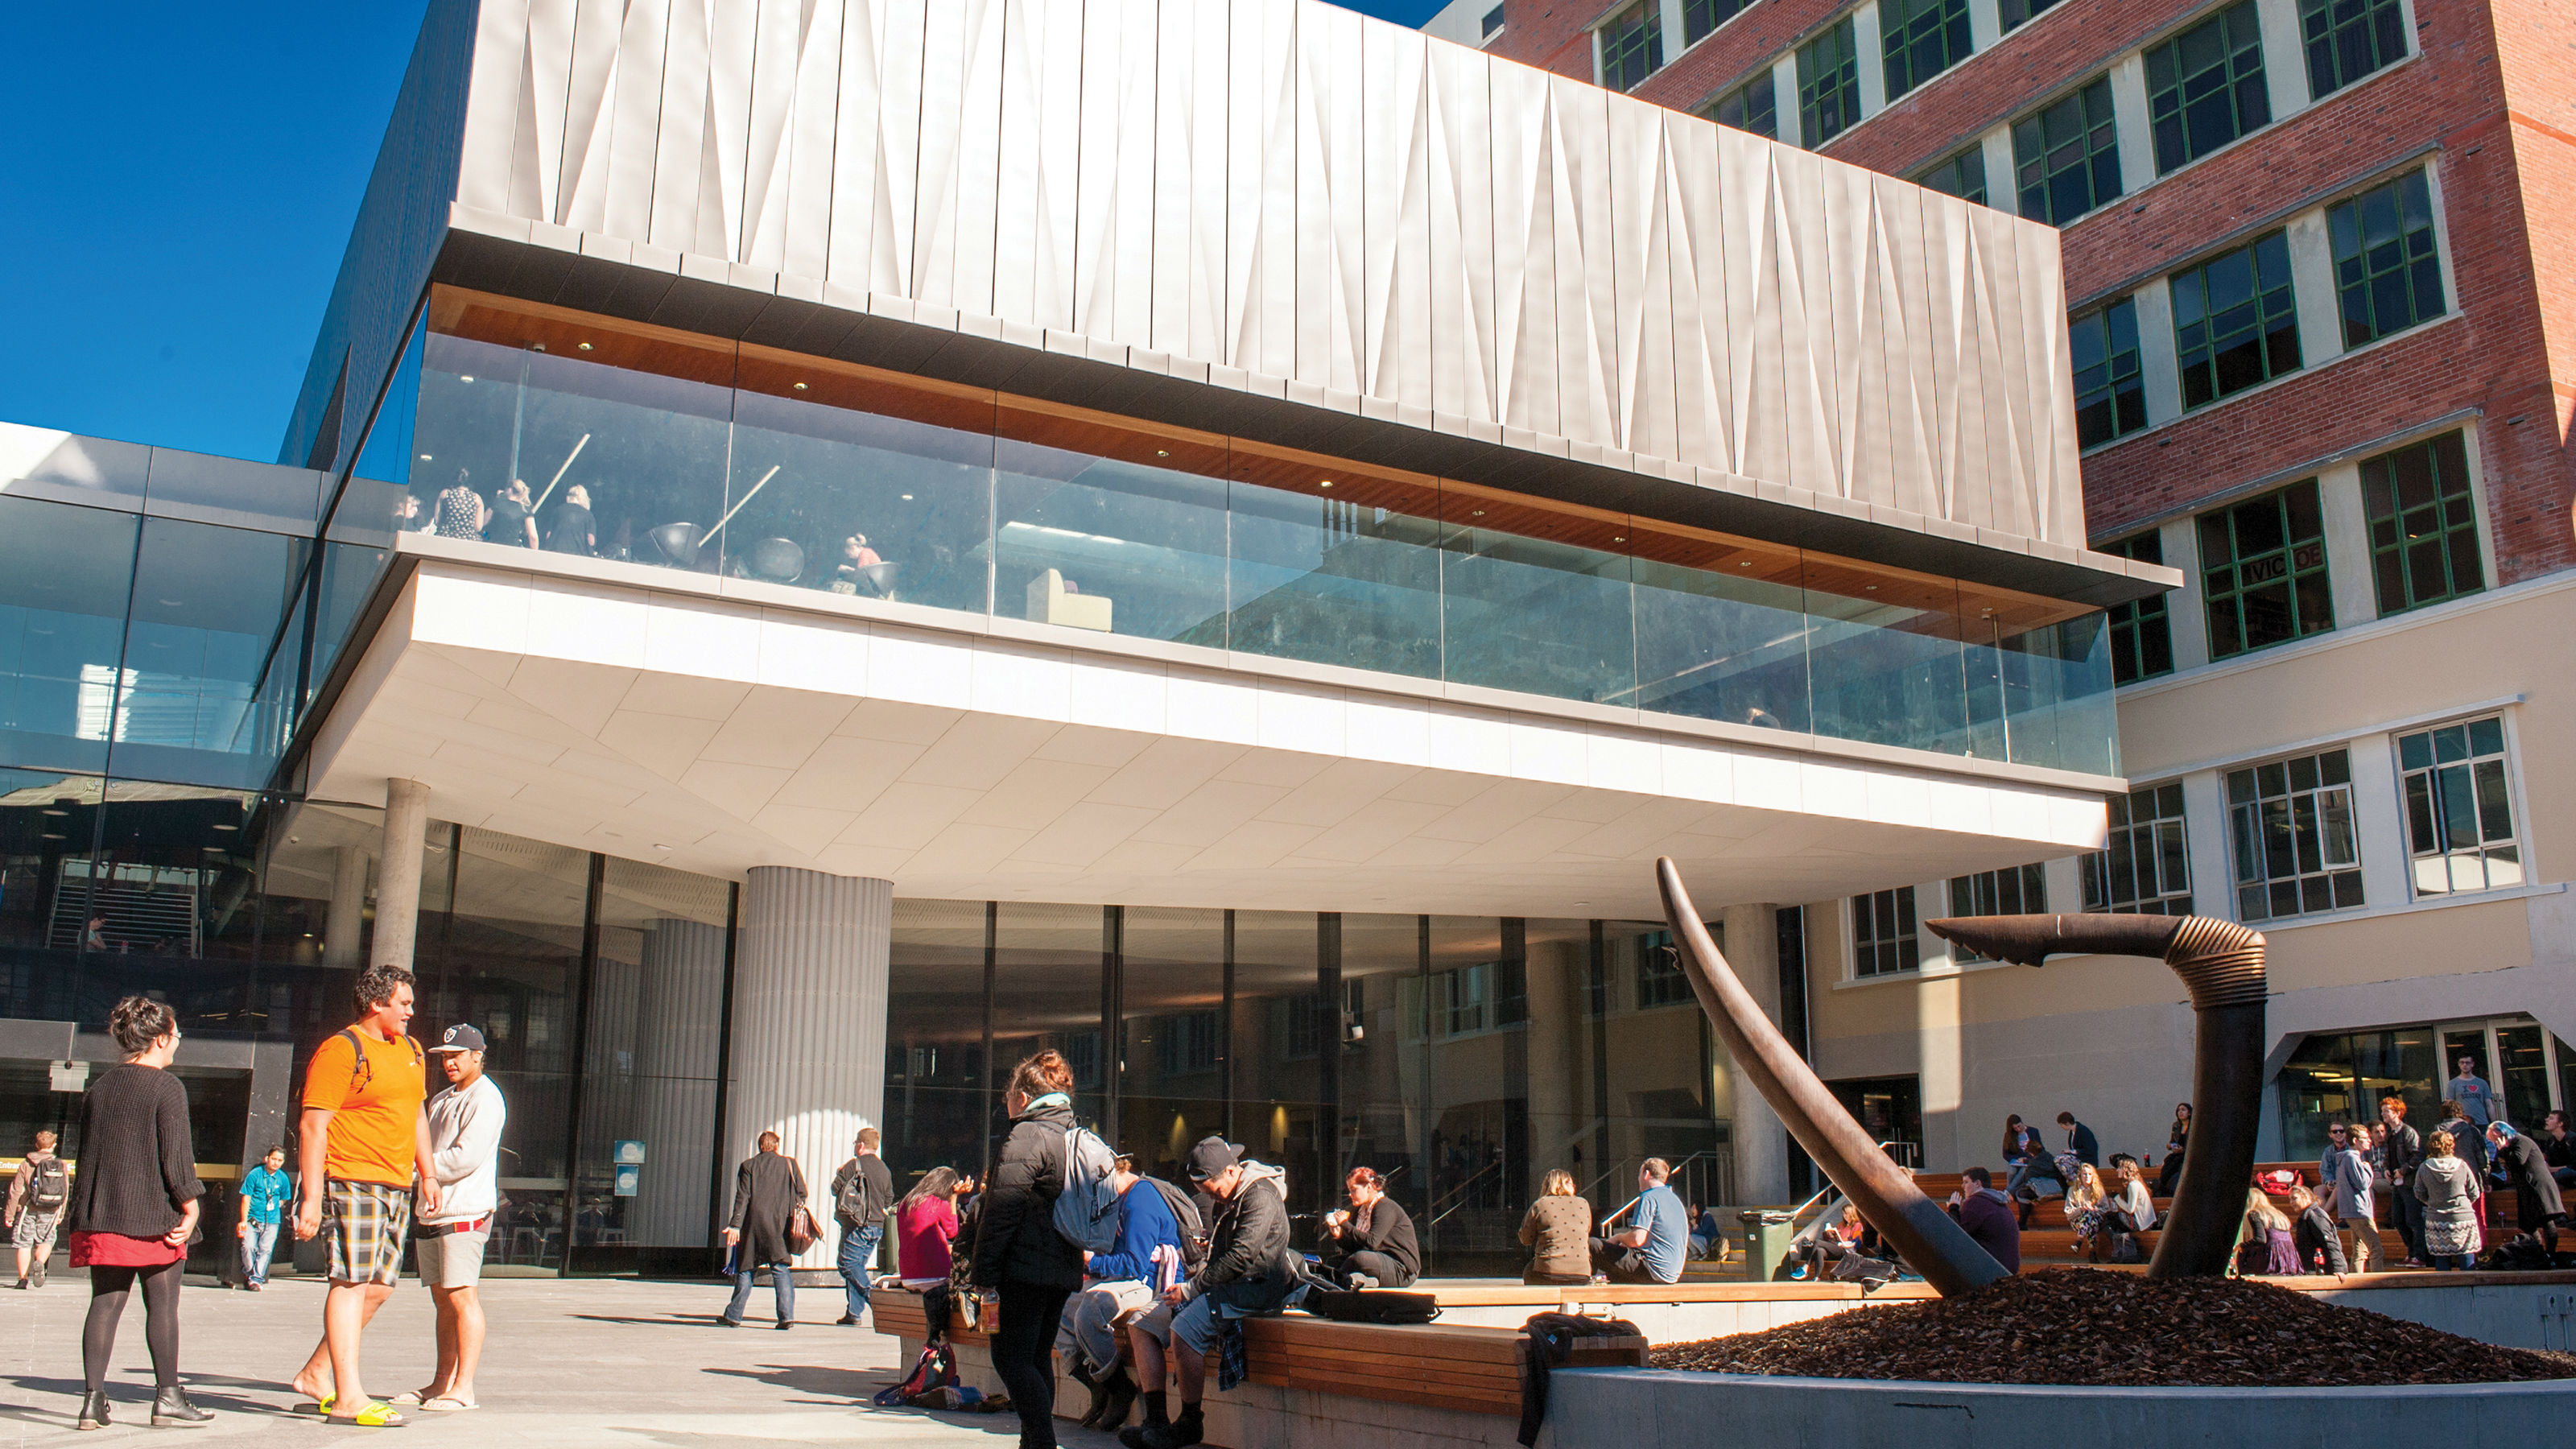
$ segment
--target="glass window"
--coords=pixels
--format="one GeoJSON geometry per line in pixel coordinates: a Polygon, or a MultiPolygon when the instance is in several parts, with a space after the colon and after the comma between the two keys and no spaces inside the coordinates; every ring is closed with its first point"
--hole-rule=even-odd
{"type": "Polygon", "coordinates": [[[254,787],[264,785],[284,742],[283,728],[253,705],[253,695],[275,648],[290,672],[302,640],[280,638],[288,593],[307,546],[281,535],[152,517],[144,521],[121,677],[115,683],[114,767],[119,775],[254,787]]]}
{"type": "Polygon", "coordinates": [[[1599,33],[1603,86],[1621,92],[1631,90],[1663,65],[1660,0],[1642,0],[1603,25],[1599,33]]]}
{"type": "Polygon", "coordinates": [[[2021,216],[2063,227],[2122,194],[2112,98],[2106,77],[2097,79],[2012,126],[2019,208],[2021,216]]]}
{"type": "Polygon", "coordinates": [[[95,771],[107,764],[107,745],[119,703],[124,619],[129,604],[138,517],[128,514],[24,498],[0,497],[0,763],[95,771]]]}
{"type": "MultiPolygon", "coordinates": [[[[2515,1025],[2497,1024],[2498,1070],[2496,1084],[2502,1094],[2505,1119],[2517,1124],[2528,1123],[2539,1129],[2553,1106],[2549,1080],[2549,1053],[2543,1042],[2548,1035],[2539,1024],[2526,1021],[2515,1025]]],[[[2544,1132],[2542,1142],[2549,1142],[2544,1132]]]]}
{"type": "Polygon", "coordinates": [[[1982,205],[1988,202],[1987,177],[1983,146],[1971,145],[1954,154],[1918,178],[1920,185],[1982,205]]]}
{"type": "Polygon", "coordinates": [[[886,1038],[885,1153],[899,1192],[907,1192],[929,1168],[944,1165],[966,1175],[980,1175],[986,1164],[991,1113],[999,1110],[984,1063],[988,906],[983,902],[897,897],[893,903],[886,1038]]]}
{"type": "Polygon", "coordinates": [[[1890,1157],[1908,1168],[1921,1166],[1924,1147],[1920,1076],[1908,1076],[1830,1081],[1826,1085],[1873,1141],[1885,1147],[1890,1157]]]}
{"type": "Polygon", "coordinates": [[[1444,484],[1444,656],[1450,681],[1600,703],[1633,704],[1637,683],[1627,517],[1454,482],[1444,484]]]}
{"type": "Polygon", "coordinates": [[[726,574],[794,587],[980,613],[986,609],[995,410],[991,392],[748,345],[740,358],[722,547],[726,574]]]}
{"type": "Polygon", "coordinates": [[[2412,1026],[2393,1030],[2310,1034],[2299,1043],[2277,1077],[2285,1156],[2311,1163],[2327,1149],[2333,1123],[2376,1122],[2381,1098],[2394,1095],[2408,1103],[2408,1118],[2426,1132],[2440,1117],[2440,1082],[2448,1070],[2437,1067],[2437,1044],[2430,1026],[2412,1026]]]}
{"type": "Polygon", "coordinates": [[[1858,83],[1858,59],[1853,21],[1845,17],[1798,50],[1797,66],[1802,145],[1816,150],[1862,119],[1858,83]]]}
{"type": "Polygon", "coordinates": [[[1687,1003],[1695,1000],[1695,993],[1674,949],[1666,945],[1634,952],[1636,1005],[1641,1010],[1687,1003]]]}
{"type": "Polygon", "coordinates": [[[1103,972],[1113,941],[1108,912],[1101,906],[1003,901],[998,907],[991,1069],[995,1111],[1017,1063],[1045,1049],[1061,1052],[1075,1078],[1074,1105],[1077,1117],[1090,1124],[1104,1120],[1106,1082],[1102,1070],[1103,972]]]}
{"type": "Polygon", "coordinates": [[[2090,448],[2143,429],[2147,423],[2142,366],[2134,299],[2125,298],[2078,318],[2069,324],[2070,357],[2073,369],[2079,447],[2090,448]]]}
{"type": "Polygon", "coordinates": [[[1706,114],[1720,124],[1775,140],[1778,136],[1777,113],[1778,88],[1775,77],[1767,70],[1749,82],[1721,98],[1706,114]]]}
{"type": "MultiPolygon", "coordinates": [[[[1552,986],[1564,980],[1564,962],[1577,955],[1588,930],[1585,922],[1434,916],[1429,921],[1428,1026],[1421,1049],[1428,1081],[1424,1096],[1431,1227],[1417,1229],[1448,1272],[1505,1270],[1519,1249],[1514,1233],[1542,1169],[1563,1164],[1561,1134],[1537,1139],[1530,1032],[1523,1023],[1530,979],[1552,986]],[[1446,1031],[1450,1010],[1483,1005],[1485,1028],[1446,1031]],[[1496,1007],[1518,1008],[1514,1022],[1495,1025],[1496,1007]]],[[[1555,1101],[1570,1101],[1560,1086],[1543,1088],[1555,1101]]]]}
{"type": "Polygon", "coordinates": [[[2276,231],[2246,246],[2172,276],[2171,287],[2185,408],[2201,406],[2302,367],[2290,262],[2285,233],[2276,231]]]}
{"type": "Polygon", "coordinates": [[[2145,52],[2151,121],[2158,173],[2164,174],[2222,147],[2269,122],[2270,116],[2255,0],[2244,0],[2145,52]]]}
{"type": "Polygon", "coordinates": [[[105,789],[102,778],[56,771],[0,767],[0,1016],[57,1020],[73,1019],[72,989],[88,911],[88,894],[105,789]]]}
{"type": "Polygon", "coordinates": [[[2419,169],[2332,208],[2329,217],[2345,345],[2355,348],[2385,335],[2442,316],[2446,308],[2426,171],[2419,169]]]}
{"type": "Polygon", "coordinates": [[[2401,0],[2301,0],[2300,10],[2312,97],[2319,99],[2407,56],[2408,44],[2401,0]]]}
{"type": "Polygon", "coordinates": [[[2501,717],[2492,716],[2401,735],[2397,738],[2415,893],[2425,897],[2512,887],[2524,883],[2501,717]]]}
{"type": "Polygon", "coordinates": [[[1029,399],[1009,398],[998,409],[1000,436],[996,443],[994,600],[997,613],[1062,627],[1226,648],[1227,448],[1222,437],[1152,427],[1029,399]]]}
{"type": "Polygon", "coordinates": [[[1231,449],[1229,596],[1224,638],[1237,651],[1347,665],[1422,678],[1441,677],[1440,492],[1436,479],[1238,441],[1231,449]]]}
{"type": "Polygon", "coordinates": [[[1966,626],[1953,582],[1881,568],[1810,559],[1804,568],[1814,727],[1819,734],[1969,754],[1967,685],[1962,670],[1966,626]]]}
{"type": "Polygon", "coordinates": [[[2117,913],[2187,915],[2193,912],[2182,788],[2179,782],[2169,782],[2113,796],[2108,803],[2107,848],[2080,859],[2084,910],[2117,913]]]}
{"type": "MultiPolygon", "coordinates": [[[[2114,682],[2125,684],[2170,673],[2174,667],[2167,596],[2161,592],[2140,600],[2113,606],[2108,613],[2114,682]]],[[[2101,551],[2144,562],[2163,564],[2161,532],[2152,530],[2106,547],[2101,551]]]]}
{"type": "Polygon", "coordinates": [[[2111,776],[2119,773],[2110,641],[2106,615],[2000,589],[1964,585],[1960,591],[1959,619],[1964,638],[1962,659],[1969,718],[1967,752],[1983,758],[2051,760],[2061,768],[2111,776]]]}
{"type": "Polygon", "coordinates": [[[2201,516],[2198,521],[2212,660],[2221,659],[2333,629],[2334,615],[2316,480],[2311,479],[2201,516]]]}
{"type": "Polygon", "coordinates": [[[1498,4],[1484,14],[1482,22],[1482,36],[1488,38],[1502,29],[1506,22],[1506,6],[1498,4]]]}
{"type": "Polygon", "coordinates": [[[2059,0],[2000,0],[1999,17],[2001,28],[2008,32],[2053,8],[2059,0]]]}
{"type": "Polygon", "coordinates": [[[1854,970],[1856,978],[1915,971],[1919,968],[1919,942],[1917,938],[1915,888],[1910,886],[1852,897],[1854,970]]]}
{"type": "Polygon", "coordinates": [[[1233,1140],[1262,1162],[1287,1168],[1289,1201],[1302,1207],[1316,1200],[1324,1096],[1315,1026],[1321,943],[1318,918],[1314,912],[1236,910],[1234,914],[1234,1004],[1231,1045],[1233,1092],[1228,1108],[1233,1140]]]}
{"type": "Polygon", "coordinates": [[[2252,923],[2361,906],[2365,904],[2352,807],[2348,750],[2336,749],[2227,772],[2239,920],[2252,923]]]}
{"type": "Polygon", "coordinates": [[[1753,0],[1683,0],[1683,13],[1685,45],[1694,44],[1748,6],[1753,0]]]}
{"type": "MultiPolygon", "coordinates": [[[[1949,882],[1950,914],[1954,917],[2043,914],[2048,911],[2044,864],[2027,865],[1956,877],[1949,882]]],[[[1949,946],[1955,961],[1965,963],[1988,959],[1955,941],[1949,946]]]]}
{"type": "Polygon", "coordinates": [[[1795,550],[1638,519],[1629,538],[1634,546],[1637,704],[1652,711],[1795,731],[1810,729],[1808,654],[1810,636],[1800,558],[1795,550]]]}
{"type": "Polygon", "coordinates": [[[1338,969],[1343,1008],[1335,1083],[1336,1156],[1324,1190],[1339,1195],[1351,1169],[1366,1165],[1390,1180],[1388,1191],[1412,1217],[1423,1245],[1432,1180],[1423,1152],[1428,1095],[1434,1089],[1424,1043],[1406,1031],[1410,1000],[1419,996],[1430,943],[1429,919],[1416,914],[1348,914],[1341,917],[1338,969]]]}
{"type": "Polygon", "coordinates": [[[2370,535],[2379,614],[2384,616],[2484,590],[2484,576],[2475,506],[2468,474],[2463,432],[2455,431],[2366,460],[2359,469],[2370,535]]]}
{"type": "Polygon", "coordinates": [[[1118,989],[1122,1039],[1119,1060],[1118,1146],[1134,1154],[1140,1171],[1179,1183],[1188,1148],[1202,1137],[1225,1130],[1226,913],[1222,910],[1127,907],[1120,910],[1118,989]]]}
{"type": "Polygon", "coordinates": [[[1879,11],[1887,98],[1891,102],[1970,56],[1972,50],[1968,0],[1882,0],[1879,11]]]}

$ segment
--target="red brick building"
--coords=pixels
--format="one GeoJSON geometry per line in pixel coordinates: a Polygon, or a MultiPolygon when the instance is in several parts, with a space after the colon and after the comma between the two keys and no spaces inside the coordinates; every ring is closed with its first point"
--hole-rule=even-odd
{"type": "MultiPolygon", "coordinates": [[[[2557,800],[2576,702],[2562,687],[2576,625],[2576,457],[2576,3],[2546,0],[1457,0],[1429,32],[2057,225],[2062,233],[2090,541],[2179,568],[2186,588],[2116,617],[2125,770],[2137,792],[2114,808],[2111,850],[2004,879],[1922,883],[1924,916],[1971,909],[2195,910],[2258,923],[2275,941],[2276,1116],[2267,1114],[2266,1153],[2313,1153],[2328,1115],[2369,1114],[2391,1080],[2430,1108],[2463,1052],[2513,1086],[2517,1122],[2576,1090],[2576,1014],[2535,983],[2576,981],[2576,915],[2547,840],[2576,804],[2557,800]]],[[[1816,981],[1819,1066],[1921,1105],[1929,1159],[1974,1161],[2004,1112],[2061,1106],[2146,1134],[2176,1097],[2150,1017],[2020,976],[1966,980],[1926,932],[1917,985],[1832,997],[1869,973],[1816,981]],[[2125,1076],[2098,1059],[2064,1074],[2070,1042],[2137,1056],[2125,1076]]]]}

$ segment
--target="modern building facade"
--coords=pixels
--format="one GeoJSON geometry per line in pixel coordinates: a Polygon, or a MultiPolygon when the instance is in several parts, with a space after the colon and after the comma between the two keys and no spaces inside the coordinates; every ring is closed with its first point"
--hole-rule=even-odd
{"type": "Polygon", "coordinates": [[[2098,848],[2126,783],[2113,704],[2115,621],[2178,582],[2164,563],[2088,549],[2058,239],[2049,227],[1309,0],[641,5],[434,3],[279,457],[256,467],[16,427],[0,433],[0,578],[16,639],[6,743],[9,1128],[64,1115],[44,1063],[82,1059],[116,994],[159,989],[187,1012],[212,1159],[255,1153],[282,1131],[293,1078],[366,959],[414,962],[431,1023],[477,1019],[511,1094],[509,1258],[543,1268],[704,1267],[725,1169],[770,1127],[818,1174],[879,1123],[898,1173],[983,1161],[1001,1072],[1042,1043],[1074,1061],[1086,1114],[1152,1166],[1217,1130],[1286,1165],[1300,1205],[1324,1202],[1351,1164],[1392,1170],[1441,1267],[1494,1267],[1540,1174],[1563,1165],[1601,1195],[1656,1153],[1708,1201],[1783,1201],[1794,1189],[1786,1137],[1710,1037],[1665,949],[1650,864],[1680,860],[1747,977],[1798,1033],[1843,929],[1821,901],[2098,848]]]}
{"type": "Polygon", "coordinates": [[[2025,971],[1957,961],[1910,920],[1965,909],[2199,910],[2256,924],[2272,939],[2274,1047],[2264,1155],[2314,1157],[2331,1118],[2368,1114],[2392,1091],[2431,1111],[2465,1055],[2526,1124],[2576,1091],[2576,915],[2566,903],[2568,697],[2576,318],[2562,217],[2576,196],[2576,116],[2558,8],[2509,0],[2438,6],[2414,0],[2056,0],[1680,0],[1591,8],[1465,2],[1434,20],[1432,32],[2056,226],[2063,240],[2089,537],[2096,548],[2177,567],[2183,589],[2113,615],[2125,768],[2134,791],[2112,807],[2109,851],[1811,908],[1812,983],[1818,1061],[1921,1118],[1928,1157],[1948,1167],[1991,1157],[2006,1112],[2044,1120],[2072,1108],[2116,1147],[2160,1150],[2189,1039],[2169,984],[2143,965],[2025,971]]]}

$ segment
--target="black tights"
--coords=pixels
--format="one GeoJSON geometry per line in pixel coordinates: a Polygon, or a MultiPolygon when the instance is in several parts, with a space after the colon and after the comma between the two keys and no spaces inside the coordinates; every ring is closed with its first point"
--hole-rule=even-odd
{"type": "Polygon", "coordinates": [[[1053,1342],[1070,1289],[1006,1280],[999,1290],[1001,1321],[989,1349],[995,1373],[1003,1382],[1022,1423],[1020,1449],[1051,1449],[1058,1443],[1053,1426],[1054,1374],[1051,1357],[1053,1342]]]}
{"type": "Polygon", "coordinates": [[[83,1352],[86,1387],[91,1393],[103,1390],[119,1322],[135,1282],[140,1278],[146,1313],[146,1338],[158,1388],[177,1387],[178,1301],[184,1263],[174,1262],[146,1268],[93,1266],[89,1270],[92,1296],[83,1335],[83,1352]]]}

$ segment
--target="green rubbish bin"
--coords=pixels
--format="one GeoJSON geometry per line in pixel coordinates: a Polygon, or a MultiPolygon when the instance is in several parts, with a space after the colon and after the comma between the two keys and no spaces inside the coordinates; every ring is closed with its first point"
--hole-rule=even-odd
{"type": "Polygon", "coordinates": [[[1792,1212],[1782,1209],[1752,1209],[1739,1213],[1745,1246],[1744,1275],[1749,1281],[1768,1282],[1772,1280],[1789,1251],[1794,1236],[1792,1212]]]}

